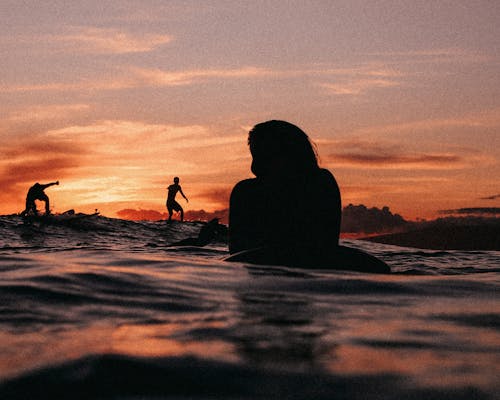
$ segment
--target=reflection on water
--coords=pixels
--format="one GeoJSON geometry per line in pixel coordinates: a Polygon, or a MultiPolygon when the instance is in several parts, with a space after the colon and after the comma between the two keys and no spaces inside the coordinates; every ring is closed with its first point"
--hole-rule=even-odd
{"type": "MultiPolygon", "coordinates": [[[[500,388],[500,321],[498,253],[484,252],[471,255],[464,252],[425,253],[369,244],[369,250],[382,256],[393,268],[394,274],[383,276],[334,271],[247,266],[221,262],[221,247],[170,252],[158,247],[153,250],[85,248],[80,246],[62,251],[52,248],[34,250],[30,248],[0,249],[0,377],[6,384],[0,387],[0,395],[18,393],[20,397],[39,385],[54,398],[60,398],[59,393],[78,384],[92,394],[84,398],[160,398],[166,393],[183,398],[206,398],[207,393],[216,398],[332,398],[340,395],[346,398],[495,398],[500,388]],[[108,379],[122,382],[102,394],[108,379]]],[[[45,241],[58,242],[53,236],[45,241]]]]}
{"type": "Polygon", "coordinates": [[[325,330],[324,324],[314,319],[319,316],[314,306],[306,296],[291,295],[263,291],[265,292],[249,292],[238,294],[238,321],[234,329],[234,339],[239,355],[247,362],[258,365],[294,368],[301,370],[320,369],[323,355],[331,351],[322,340],[325,330]]]}

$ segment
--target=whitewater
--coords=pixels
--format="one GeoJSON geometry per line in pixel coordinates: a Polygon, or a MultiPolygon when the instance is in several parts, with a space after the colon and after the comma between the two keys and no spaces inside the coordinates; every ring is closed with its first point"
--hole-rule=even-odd
{"type": "Polygon", "coordinates": [[[344,271],[263,266],[222,261],[228,254],[225,238],[203,247],[172,246],[176,241],[197,236],[203,222],[135,222],[99,216],[67,225],[24,224],[19,216],[0,216],[0,398],[111,399],[497,399],[500,392],[500,252],[420,250],[347,239],[342,244],[364,250],[390,264],[393,273],[381,275],[344,271]]]}

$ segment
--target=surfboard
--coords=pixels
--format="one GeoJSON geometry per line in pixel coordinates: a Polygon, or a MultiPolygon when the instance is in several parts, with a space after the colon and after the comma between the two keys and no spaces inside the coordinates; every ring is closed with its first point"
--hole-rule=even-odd
{"type": "Polygon", "coordinates": [[[97,211],[91,214],[79,213],[75,213],[74,210],[68,210],[60,214],[27,215],[22,217],[24,222],[31,223],[35,222],[46,223],[50,224],[51,223],[55,224],[60,223],[68,223],[82,220],[87,219],[98,216],[100,213],[97,211]]]}
{"type": "Polygon", "coordinates": [[[298,248],[264,247],[246,250],[228,256],[223,260],[231,262],[241,262],[253,264],[268,265],[277,265],[293,267],[321,269],[346,270],[373,273],[391,273],[390,267],[383,261],[361,250],[345,246],[340,245],[321,256],[316,256],[306,249],[298,248]]]}

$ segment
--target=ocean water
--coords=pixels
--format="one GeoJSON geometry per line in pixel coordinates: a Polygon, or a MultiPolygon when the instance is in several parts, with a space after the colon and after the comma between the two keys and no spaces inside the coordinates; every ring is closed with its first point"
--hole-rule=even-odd
{"type": "Polygon", "coordinates": [[[18,216],[2,216],[0,220],[0,398],[38,399],[42,398],[101,399],[496,399],[500,398],[500,252],[427,251],[351,240],[342,243],[370,252],[386,261],[394,272],[388,276],[351,272],[248,265],[221,261],[228,251],[225,242],[214,243],[202,248],[168,246],[179,240],[197,235],[202,223],[133,222],[99,217],[69,225],[24,225],[18,216]]]}

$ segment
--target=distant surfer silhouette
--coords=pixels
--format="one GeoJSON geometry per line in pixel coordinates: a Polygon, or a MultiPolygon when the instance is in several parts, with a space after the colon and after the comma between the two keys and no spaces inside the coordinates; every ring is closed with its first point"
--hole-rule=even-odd
{"type": "Polygon", "coordinates": [[[227,227],[219,223],[219,218],[215,218],[202,226],[197,237],[190,237],[174,243],[169,246],[197,246],[201,247],[206,245],[216,240],[227,241],[227,227]]]}
{"type": "Polygon", "coordinates": [[[21,214],[23,217],[31,213],[38,216],[38,211],[36,207],[35,200],[45,201],[45,214],[48,215],[50,214],[50,202],[48,197],[45,193],[44,190],[49,187],[55,185],[59,185],[59,181],[46,184],[35,183],[28,191],[26,199],[26,206],[25,210],[21,214]]]}
{"type": "Polygon", "coordinates": [[[300,128],[286,121],[272,120],[258,124],[249,132],[248,141],[252,158],[251,170],[256,178],[240,181],[233,189],[230,199],[229,232],[229,247],[230,253],[259,248],[277,249],[281,252],[299,252],[303,255],[320,256],[325,252],[338,246],[341,216],[341,200],[339,188],[333,175],[327,170],[319,167],[316,153],[308,137],[300,128]]]}
{"type": "Polygon", "coordinates": [[[187,202],[189,202],[187,198],[184,194],[180,185],[179,184],[179,178],[174,176],[174,183],[167,188],[168,192],[167,198],[166,205],[169,215],[168,221],[170,222],[172,218],[173,210],[180,212],[180,220],[183,221],[184,213],[183,209],[179,203],[175,199],[177,192],[181,194],[187,202]]]}

